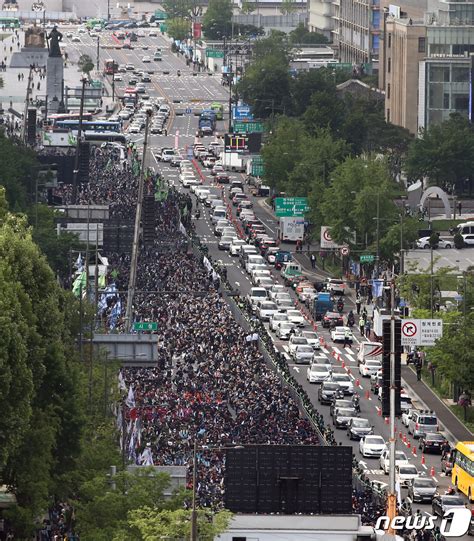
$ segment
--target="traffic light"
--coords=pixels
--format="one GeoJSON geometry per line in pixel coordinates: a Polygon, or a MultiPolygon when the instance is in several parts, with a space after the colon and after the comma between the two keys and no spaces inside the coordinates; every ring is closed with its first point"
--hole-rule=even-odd
{"type": "MultiPolygon", "coordinates": [[[[383,339],[382,343],[383,347],[382,370],[382,414],[385,418],[390,415],[390,363],[391,341],[391,320],[383,320],[383,339]]],[[[401,389],[401,354],[402,350],[401,341],[401,319],[395,320],[395,384],[396,388],[395,395],[395,416],[401,416],[401,403],[400,399],[401,389]]]]}

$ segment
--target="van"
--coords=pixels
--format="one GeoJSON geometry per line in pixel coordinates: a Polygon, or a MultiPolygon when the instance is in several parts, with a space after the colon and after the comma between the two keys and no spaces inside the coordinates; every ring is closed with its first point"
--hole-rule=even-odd
{"type": "Polygon", "coordinates": [[[211,221],[214,225],[215,224],[220,220],[225,219],[227,216],[227,212],[225,208],[223,207],[216,207],[212,213],[211,217],[211,221]]]}
{"type": "Polygon", "coordinates": [[[456,233],[458,233],[462,235],[474,234],[474,221],[469,221],[471,222],[467,222],[459,224],[456,228],[456,233]]]}
{"type": "Polygon", "coordinates": [[[437,417],[435,413],[431,411],[413,411],[408,423],[408,434],[412,434],[415,439],[419,438],[427,433],[435,433],[439,431],[439,422],[437,417]]]}
{"type": "Polygon", "coordinates": [[[361,342],[357,356],[358,365],[365,363],[366,360],[375,360],[382,361],[382,356],[383,348],[381,343],[375,342],[361,342]]]}

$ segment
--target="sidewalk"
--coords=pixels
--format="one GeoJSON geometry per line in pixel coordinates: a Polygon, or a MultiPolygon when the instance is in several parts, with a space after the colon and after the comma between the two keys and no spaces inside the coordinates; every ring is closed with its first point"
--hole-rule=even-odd
{"type": "Polygon", "coordinates": [[[417,381],[416,374],[409,366],[402,365],[402,378],[406,383],[422,401],[429,410],[435,411],[439,420],[447,431],[452,435],[455,441],[453,443],[460,441],[472,441],[474,436],[463,424],[458,418],[449,408],[431,389],[431,388],[422,381],[417,381]]]}

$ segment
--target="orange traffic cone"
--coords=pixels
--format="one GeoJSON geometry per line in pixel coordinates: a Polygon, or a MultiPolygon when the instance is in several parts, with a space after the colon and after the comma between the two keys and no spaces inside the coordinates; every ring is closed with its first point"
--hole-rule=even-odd
{"type": "Polygon", "coordinates": [[[421,459],[421,464],[424,465],[425,465],[425,457],[423,453],[421,459]]]}
{"type": "Polygon", "coordinates": [[[430,472],[430,476],[434,477],[435,475],[435,471],[434,466],[432,466],[430,472]]]}
{"type": "Polygon", "coordinates": [[[360,385],[360,381],[359,379],[360,378],[356,379],[355,384],[358,388],[360,385]]]}
{"type": "Polygon", "coordinates": [[[400,430],[399,434],[399,438],[403,441],[403,434],[400,430]]]}
{"type": "Polygon", "coordinates": [[[410,450],[411,446],[411,442],[409,441],[407,441],[407,446],[410,450]]]}
{"type": "Polygon", "coordinates": [[[407,439],[406,435],[403,435],[403,443],[406,444],[407,443],[407,439]]]}
{"type": "Polygon", "coordinates": [[[413,456],[416,457],[417,455],[416,451],[416,447],[417,446],[413,445],[413,456]]]}
{"type": "Polygon", "coordinates": [[[369,399],[370,395],[369,391],[367,389],[365,393],[365,398],[368,399],[369,399]]]}
{"type": "Polygon", "coordinates": [[[342,368],[345,368],[345,363],[346,362],[342,361],[342,368]]]}

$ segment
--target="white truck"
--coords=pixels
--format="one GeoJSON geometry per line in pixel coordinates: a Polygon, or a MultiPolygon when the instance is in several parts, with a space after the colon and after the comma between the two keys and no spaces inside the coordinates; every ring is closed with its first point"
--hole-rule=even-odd
{"type": "Polygon", "coordinates": [[[382,362],[382,358],[383,348],[381,343],[377,342],[361,342],[357,356],[358,365],[364,364],[368,360],[377,360],[382,362]]]}
{"type": "Polygon", "coordinates": [[[304,237],[305,229],[305,221],[303,217],[282,217],[279,219],[278,232],[277,230],[279,241],[291,241],[289,242],[303,241],[304,237]]]}
{"type": "Polygon", "coordinates": [[[220,152],[220,160],[225,171],[245,172],[246,167],[244,161],[241,157],[239,153],[235,152],[220,152]]]}

